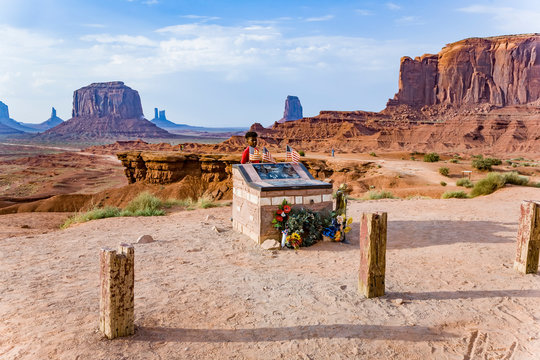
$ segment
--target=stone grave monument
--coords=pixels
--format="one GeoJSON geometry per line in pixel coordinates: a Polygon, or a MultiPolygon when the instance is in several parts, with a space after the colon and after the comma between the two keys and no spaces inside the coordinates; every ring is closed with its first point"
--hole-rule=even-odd
{"type": "Polygon", "coordinates": [[[316,211],[332,211],[333,204],[332,199],[332,185],[315,179],[301,163],[281,162],[283,163],[237,164],[233,165],[233,203],[232,216],[234,229],[248,236],[260,244],[269,239],[279,240],[282,236],[277,229],[273,227],[272,221],[276,212],[284,199],[288,202],[293,209],[304,208],[316,211]]]}

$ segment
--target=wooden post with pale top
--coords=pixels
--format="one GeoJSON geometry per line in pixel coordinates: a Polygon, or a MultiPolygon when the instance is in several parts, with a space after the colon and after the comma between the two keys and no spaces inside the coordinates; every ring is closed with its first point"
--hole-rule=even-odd
{"type": "Polygon", "coordinates": [[[385,259],[387,235],[387,212],[380,213],[363,213],[360,224],[360,257],[359,280],[359,292],[369,298],[383,296],[385,292],[385,259]]]}
{"type": "Polygon", "coordinates": [[[514,265],[514,269],[524,274],[532,273],[534,274],[538,272],[540,245],[540,202],[536,201],[524,201],[521,203],[520,214],[520,222],[517,237],[517,250],[516,259],[514,265]]]}
{"type": "Polygon", "coordinates": [[[118,251],[108,248],[102,248],[100,255],[100,305],[99,328],[107,338],[111,339],[134,334],[134,249],[132,245],[128,244],[120,244],[118,251]]]}

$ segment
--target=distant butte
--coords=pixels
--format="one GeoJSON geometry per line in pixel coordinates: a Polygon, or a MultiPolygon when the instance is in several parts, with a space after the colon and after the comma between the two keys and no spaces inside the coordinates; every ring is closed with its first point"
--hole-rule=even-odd
{"type": "Polygon", "coordinates": [[[44,139],[85,140],[155,138],[173,138],[177,136],[158,127],[144,118],[139,93],[118,80],[114,82],[95,83],[74,91],[72,118],[45,132],[35,137],[44,139]]]}

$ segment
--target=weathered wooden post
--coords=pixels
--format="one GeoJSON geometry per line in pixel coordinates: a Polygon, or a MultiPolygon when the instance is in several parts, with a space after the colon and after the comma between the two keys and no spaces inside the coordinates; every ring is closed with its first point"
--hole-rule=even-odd
{"type": "Polygon", "coordinates": [[[385,292],[385,259],[387,235],[387,212],[380,213],[363,213],[360,225],[360,258],[359,281],[359,292],[369,298],[383,296],[385,292]]]}
{"type": "Polygon", "coordinates": [[[517,253],[514,265],[514,269],[524,274],[532,273],[534,274],[538,272],[540,245],[540,202],[534,201],[523,201],[521,205],[520,223],[519,225],[517,237],[517,253]]]}
{"type": "Polygon", "coordinates": [[[118,251],[108,248],[102,248],[100,255],[100,306],[99,329],[110,339],[134,334],[134,249],[132,245],[128,244],[120,244],[118,251]]]}

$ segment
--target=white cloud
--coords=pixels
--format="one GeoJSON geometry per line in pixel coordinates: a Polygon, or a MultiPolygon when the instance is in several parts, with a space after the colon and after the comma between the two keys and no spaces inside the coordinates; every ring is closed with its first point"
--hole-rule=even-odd
{"type": "Polygon", "coordinates": [[[512,2],[512,6],[508,6],[508,1],[497,1],[490,6],[475,4],[465,7],[457,9],[460,12],[485,15],[489,16],[494,26],[502,31],[509,33],[538,32],[538,25],[540,17],[540,7],[537,1],[517,0],[512,2]]]}
{"type": "Polygon", "coordinates": [[[205,22],[219,20],[220,18],[221,17],[211,16],[200,15],[188,14],[190,15],[185,15],[179,16],[182,18],[198,20],[202,22],[205,22]]]}
{"type": "Polygon", "coordinates": [[[143,36],[116,35],[102,34],[95,34],[91,35],[88,35],[81,37],[81,40],[89,42],[108,43],[114,43],[130,45],[137,46],[147,46],[152,47],[157,45],[157,43],[143,36]]]}
{"type": "Polygon", "coordinates": [[[373,12],[369,10],[363,9],[357,9],[354,11],[360,15],[365,16],[369,16],[373,15],[373,12]]]}
{"type": "Polygon", "coordinates": [[[421,24],[420,18],[416,16],[404,16],[395,20],[396,23],[402,25],[417,25],[421,24]]]}
{"type": "Polygon", "coordinates": [[[305,19],[306,22],[316,22],[327,21],[332,19],[335,17],[332,15],[324,15],[326,16],[317,17],[313,17],[305,19]]]}
{"type": "Polygon", "coordinates": [[[401,8],[401,6],[391,2],[388,2],[385,4],[387,8],[394,11],[402,9],[401,8]]]}

